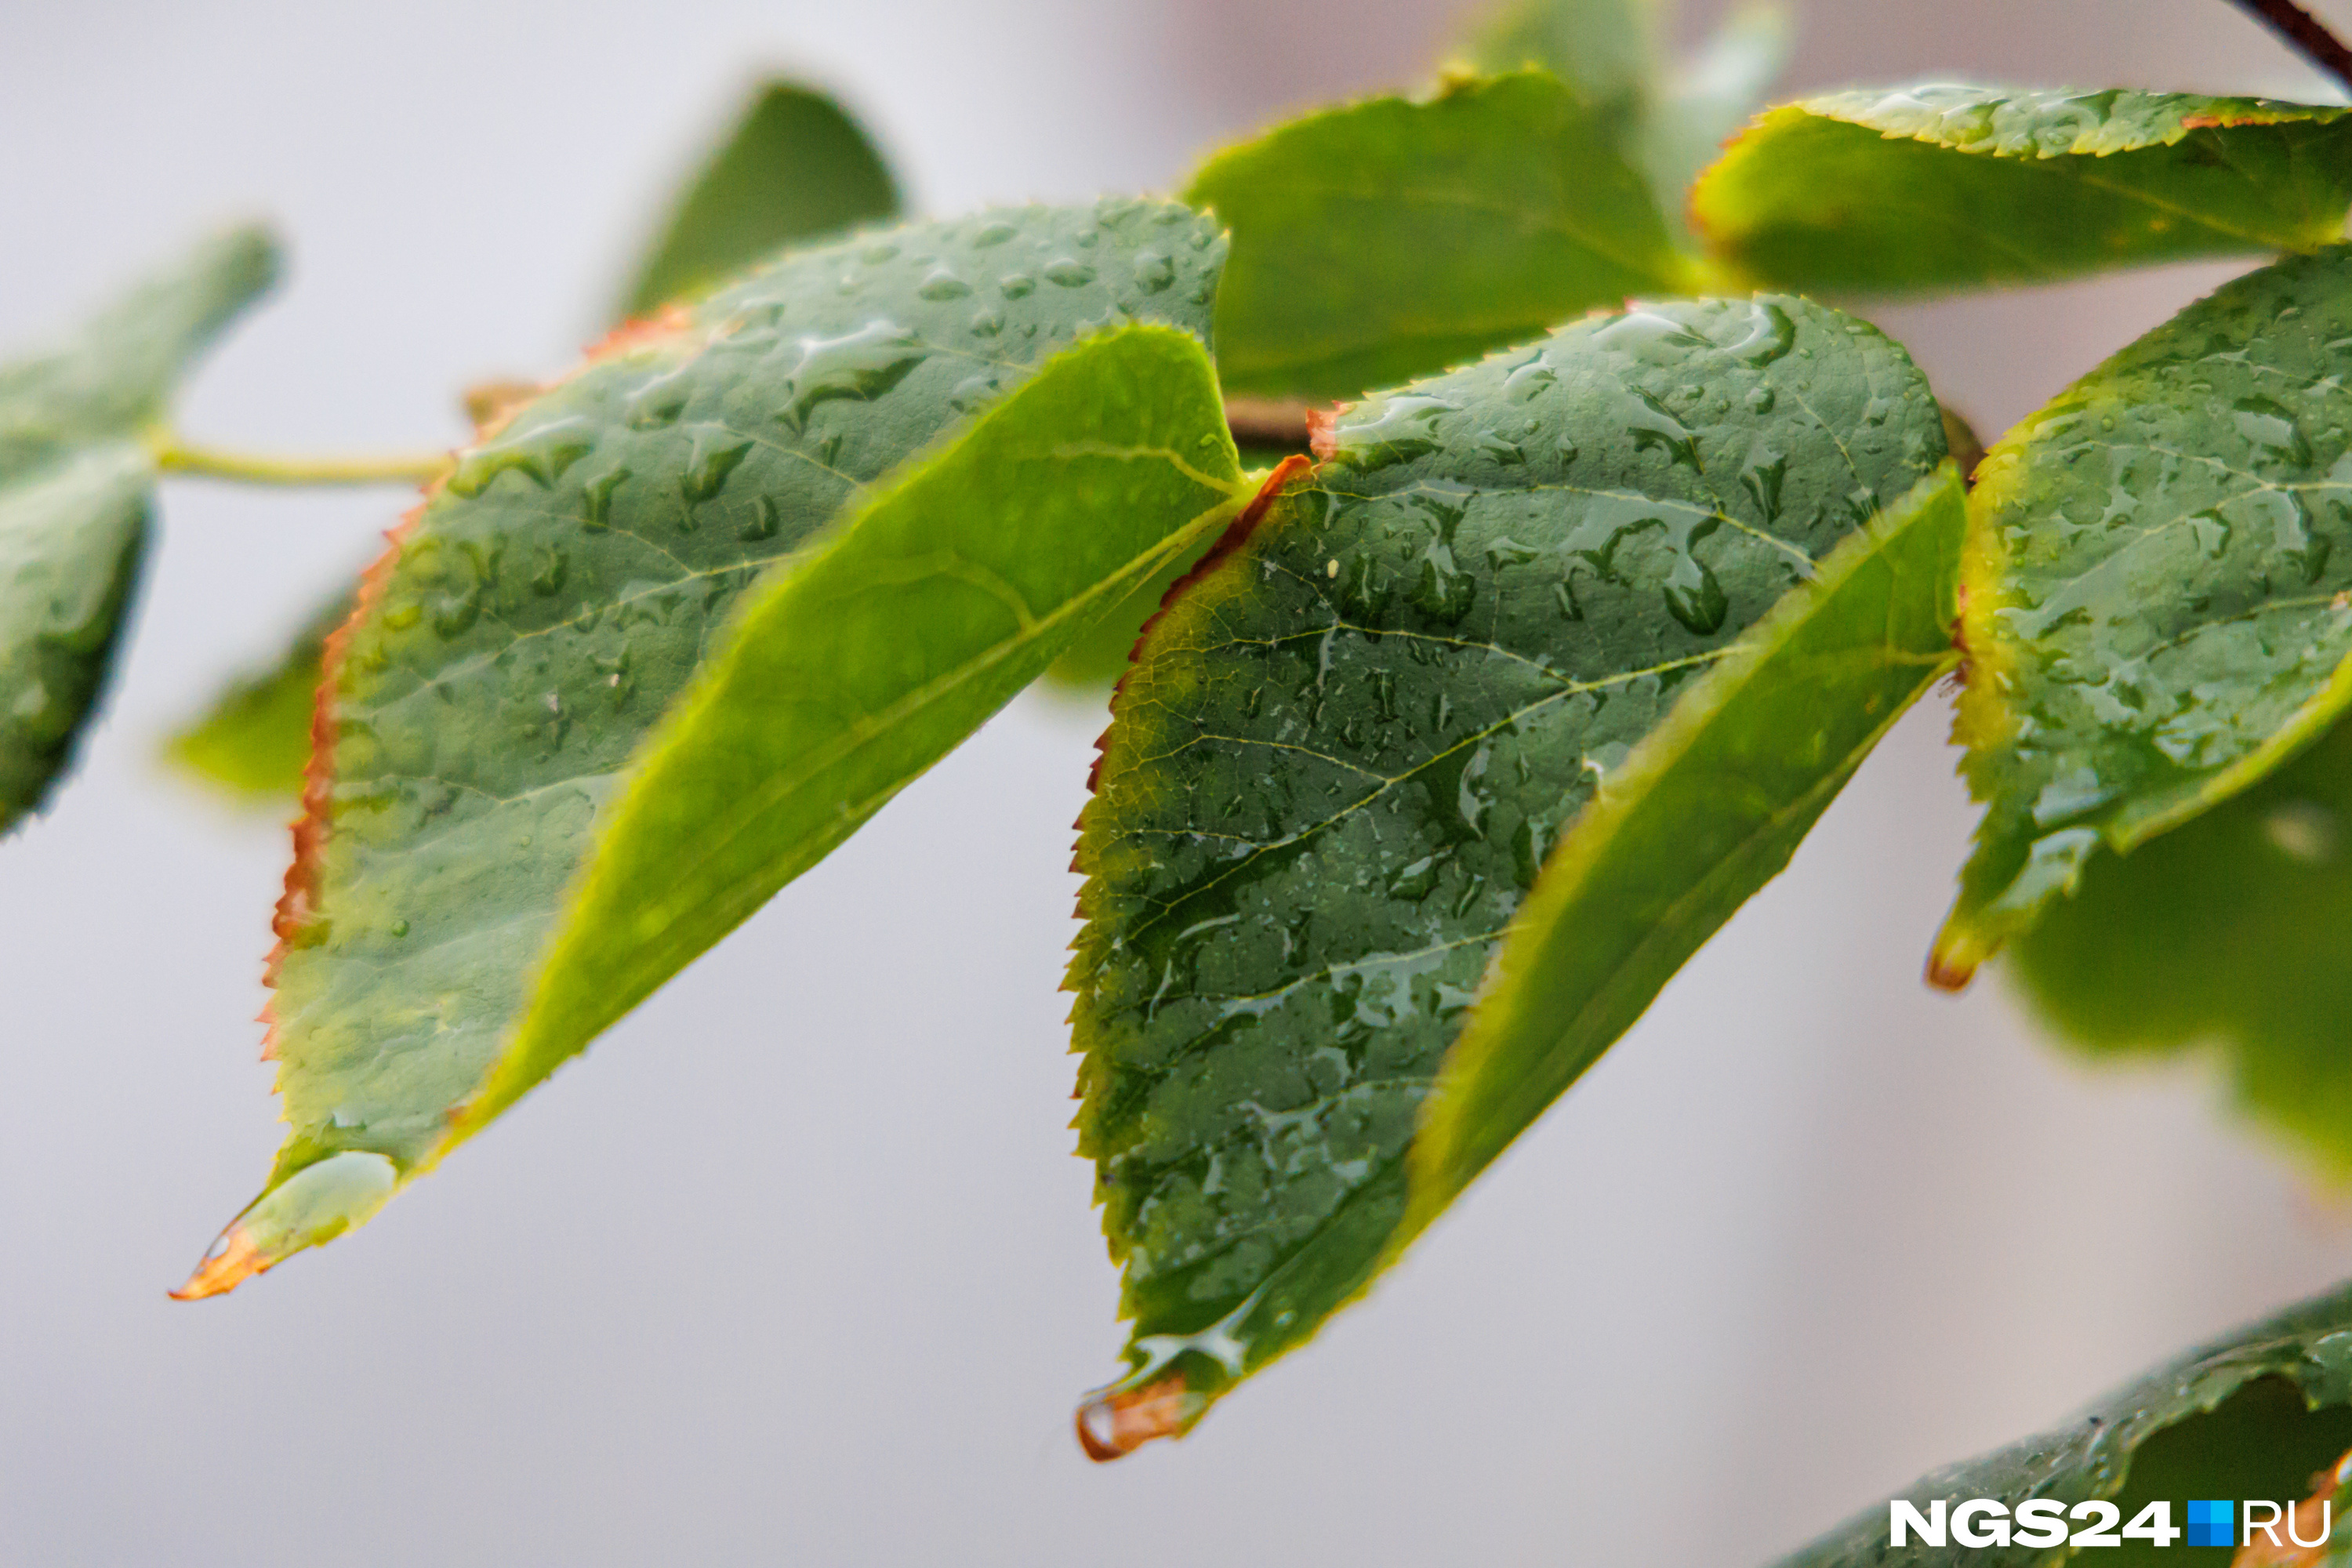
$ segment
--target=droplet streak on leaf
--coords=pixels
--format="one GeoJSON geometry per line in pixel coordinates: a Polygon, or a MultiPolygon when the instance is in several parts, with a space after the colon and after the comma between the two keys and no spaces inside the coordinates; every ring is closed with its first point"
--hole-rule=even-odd
{"type": "Polygon", "coordinates": [[[2118,89],[2081,93],[1936,85],[1835,94],[1768,110],[1696,183],[1691,203],[1698,230],[1717,256],[1762,281],[1784,287],[1898,292],[2059,279],[2114,268],[2206,256],[2313,249],[2338,237],[2352,195],[2352,119],[2347,108],[2118,89]]]}
{"type": "Polygon", "coordinates": [[[1233,1383],[1300,1341],[1367,1282],[1404,1212],[1404,1152],[1442,1056],[1459,1033],[1490,953],[1567,822],[1694,681],[1876,509],[1924,476],[1943,453],[1938,411],[1908,361],[1865,325],[1810,303],[1771,300],[1653,304],[1634,317],[1589,321],[1449,376],[1373,399],[1318,431],[1318,482],[1285,497],[1249,540],[1170,603],[1123,682],[1079,845],[1087,925],[1069,976],[1082,1068],[1081,1151],[1095,1159],[1113,1254],[1125,1261],[1131,1373],[1104,1401],[1181,1376],[1188,1422],[1233,1383]],[[1673,613],[1676,585],[1702,566],[1724,598],[1711,631],[1673,613]],[[1738,477],[1767,448],[1785,459],[1778,514],[1767,521],[1738,477]],[[1486,430],[1518,431],[1521,456],[1506,460],[1475,439],[1486,430]],[[1772,414],[1755,414],[1746,392],[1775,387],[1772,414]],[[1649,439],[1670,419],[1685,451],[1649,439]]]}
{"type": "Polygon", "coordinates": [[[2131,849],[2257,782],[2330,726],[2352,696],[2352,398],[2343,384],[2352,349],[2352,247],[2287,259],[2232,282],[2131,345],[2003,437],[1979,468],[1964,587],[1968,681],[1957,727],[1973,794],[1987,805],[1957,903],[1930,956],[1930,977],[1953,988],[2074,885],[2095,855],[2131,849]]]}
{"type": "Polygon", "coordinates": [[[1078,335],[1141,317],[1204,331],[1222,244],[1214,228],[1178,205],[1110,201],[1090,208],[1010,210],[795,254],[699,304],[615,332],[584,367],[512,415],[457,464],[481,474],[478,494],[436,490],[372,577],[359,613],[331,647],[311,787],[283,915],[271,1013],[289,1131],[269,1186],[346,1150],[383,1154],[410,1180],[445,1147],[453,1112],[478,1091],[511,1040],[604,810],[625,784],[639,745],[705,657],[736,598],[763,570],[803,546],[839,508],[955,423],[954,390],[983,367],[1008,386],[1078,335]],[[1119,267],[1099,282],[1006,305],[1007,332],[981,353],[965,332],[967,301],[923,301],[919,285],[940,264],[1044,262],[1086,241],[1106,257],[1150,247],[1178,258],[1186,286],[1148,294],[1119,267]],[[874,345],[842,347],[880,321],[919,340],[877,369],[874,345]]]}

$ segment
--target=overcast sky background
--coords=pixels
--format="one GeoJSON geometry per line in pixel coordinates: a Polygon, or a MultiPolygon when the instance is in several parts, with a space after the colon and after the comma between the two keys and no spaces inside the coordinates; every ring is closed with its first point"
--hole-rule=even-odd
{"type": "MultiPolygon", "coordinates": [[[[1071,1141],[1061,968],[1070,926],[1069,838],[1100,710],[1026,699],[552,1083],[363,1231],[221,1301],[183,1307],[163,1297],[258,1183],[278,1134],[252,1017],[286,837],[159,773],[157,738],[370,554],[400,495],[271,494],[176,484],[126,678],[62,803],[0,857],[0,1564],[348,1564],[1529,1563],[1761,1563],[1932,1466],[2022,1434],[2181,1344],[2352,1273],[2352,1224],[2228,1118],[2199,1070],[2086,1075],[2035,1044],[1991,983],[1956,1003],[1916,978],[1971,820],[1933,701],[1898,730],[1780,880],[1709,946],[1611,1056],[1367,1301],[1174,1444],[1097,1469],[1067,1434],[1075,1397],[1116,1370],[1115,1286],[1071,1141]]],[[[307,449],[454,441],[456,387],[488,374],[552,373],[592,334],[672,184],[761,68],[794,68],[843,91],[878,131],[924,210],[1171,186],[1202,151],[1299,105],[1421,79],[1456,9],[1316,0],[714,0],[321,5],[313,0],[0,0],[0,349],[27,343],[206,226],[261,213],[291,240],[291,280],[194,385],[184,424],[220,442],[307,449]]],[[[2222,0],[1801,0],[1798,66],[1784,90],[1923,77],[2322,92],[2222,0]]],[[[2199,268],[1876,313],[1989,436],[2233,269],[2199,268]]]]}

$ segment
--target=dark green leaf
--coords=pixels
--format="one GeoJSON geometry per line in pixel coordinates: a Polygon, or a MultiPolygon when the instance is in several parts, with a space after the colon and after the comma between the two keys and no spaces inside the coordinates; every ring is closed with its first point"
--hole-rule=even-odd
{"type": "Polygon", "coordinates": [[[1924,85],[1920,88],[1837,94],[1769,110],[1698,181],[1691,205],[1701,232],[1722,258],[1761,280],[1785,287],[1899,291],[2054,279],[2105,268],[2215,255],[2309,250],[2338,238],[2352,195],[2352,120],[2347,108],[2116,89],[2084,94],[1924,85]]]}
{"type": "Polygon", "coordinates": [[[1531,72],[1453,86],[1428,102],[1382,98],[1300,120],[1212,159],[1198,174],[1186,199],[1213,209],[1233,233],[1233,253],[1218,303],[1218,365],[1228,393],[1339,399],[1448,366],[1634,293],[1684,291],[1692,278],[1640,175],[1618,152],[1609,119],[1549,74],[1531,72]]]}
{"type": "Polygon", "coordinates": [[[2288,1131],[2336,1179],[2352,1176],[2352,1051],[2347,1051],[2347,1019],[2352,1019],[2352,966],[2344,962],[2345,934],[2352,926],[2352,728],[2341,722],[2311,748],[2247,791],[2124,857],[2099,857],[2086,868],[2074,898],[2056,902],[2014,942],[2010,962],[2042,1016],[2090,1053],[2104,1057],[2217,1047],[2232,1074],[2240,1100],[2257,1118],[2288,1131]]]}
{"type": "MultiPolygon", "coordinates": [[[[2175,1528],[2183,1526],[2182,1500],[2196,1498],[2301,1500],[2352,1445],[2352,1287],[2343,1288],[2195,1350],[2099,1401],[2066,1425],[1990,1455],[1930,1474],[1896,1497],[1924,1516],[1970,1499],[1994,1499],[2012,1513],[2019,1503],[2047,1499],[2067,1507],[2086,1500],[2113,1499],[2126,1522],[2151,1500],[2172,1504],[2175,1528]]],[[[1780,1568],[1947,1568],[2047,1563],[2065,1553],[2015,1543],[2006,1550],[1967,1547],[1948,1535],[1942,1548],[1911,1539],[1899,1550],[1890,1546],[1890,1505],[1882,1502],[1782,1563],[1780,1568]]],[[[2228,1568],[2231,1551],[2134,1540],[2073,1556],[2116,1568],[2139,1563],[2228,1568]]],[[[2306,1539],[2317,1533],[2314,1510],[2300,1523],[2306,1539]]],[[[2063,1522],[2068,1530],[2091,1528],[2088,1513],[2063,1522]]]]}
{"type": "Polygon", "coordinates": [[[761,88],[751,107],[697,176],[642,265],[621,313],[625,318],[643,314],[669,300],[699,293],[790,244],[825,238],[856,225],[896,217],[901,200],[889,171],[863,129],[831,98],[788,81],[772,81],[761,88]]]}
{"type": "Polygon", "coordinates": [[[1785,867],[1800,841],[1886,730],[1956,659],[1949,635],[1966,506],[1957,472],[1948,467],[1821,559],[1814,581],[1790,593],[1701,678],[1615,769],[1572,823],[1505,934],[1472,1017],[1448,1057],[1412,1149],[1408,1236],[1433,1218],[1640,1016],[1668,979],[1743,902],[1785,867]]]}
{"type": "MultiPolygon", "coordinates": [[[[1279,503],[1254,535],[1173,600],[1123,682],[1079,848],[1087,925],[1069,977],[1082,1068],[1081,1149],[1096,1160],[1113,1253],[1124,1260],[1133,1375],[1090,1410],[1095,1444],[1109,1450],[1190,1423],[1223,1389],[1307,1336],[1370,1280],[1405,1210],[1405,1152],[1443,1056],[1460,1033],[1491,954],[1563,828],[1769,610],[1944,456],[1938,408],[1907,358],[1865,325],[1806,301],[1669,303],[1579,325],[1466,370],[1371,401],[1343,417],[1318,481],[1279,503]]],[[[1819,768],[1842,766],[1844,732],[1824,721],[1819,768]]]]}
{"type": "Polygon", "coordinates": [[[619,334],[456,465],[370,575],[327,682],[332,766],[314,776],[279,922],[272,1027],[290,1133],[264,1198],[227,1231],[188,1291],[218,1291],[329,1229],[340,1201],[371,1203],[433,1162],[516,1037],[540,967],[646,736],[687,687],[739,596],[767,567],[791,557],[876,481],[1083,335],[1140,318],[1205,332],[1223,244],[1213,227],[1180,205],[1126,202],[991,213],[793,254],[699,304],[619,334]]]}
{"type": "Polygon", "coordinates": [[[2352,493],[2343,474],[2351,452],[2352,247],[2315,256],[2286,259],[2233,282],[2134,343],[2001,439],[1976,471],[1962,625],[1969,673],[1958,724],[1973,793],[1988,805],[1956,907],[1937,941],[1931,972],[1954,985],[2075,881],[2101,848],[2127,851],[2256,782],[2332,724],[2352,694],[2352,493]]]}
{"type": "Polygon", "coordinates": [[[295,636],[275,667],[236,680],[215,700],[201,719],[173,736],[166,750],[169,760],[186,772],[238,796],[273,806],[299,796],[310,752],[310,728],[326,638],[350,617],[355,604],[348,592],[329,601],[295,636]]]}
{"type": "Polygon", "coordinates": [[[1087,340],[1050,361],[954,443],[885,483],[746,595],[723,645],[639,759],[597,837],[589,870],[550,946],[521,1026],[489,1083],[467,1106],[460,1137],[474,1131],[836,846],[1037,676],[1095,617],[1229,523],[1246,500],[1210,361],[1197,338],[1169,327],[1139,326],[1087,340]]]}
{"type": "Polygon", "coordinates": [[[276,252],[265,235],[246,229],[220,237],[124,296],[57,351],[0,368],[0,832],[39,807],[66,767],[105,684],[144,558],[155,466],[144,439],[188,364],[226,322],[266,289],[275,275],[276,252]]]}

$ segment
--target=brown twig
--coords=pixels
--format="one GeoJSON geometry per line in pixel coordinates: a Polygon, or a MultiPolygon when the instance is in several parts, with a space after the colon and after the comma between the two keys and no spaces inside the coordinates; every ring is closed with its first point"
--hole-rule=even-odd
{"type": "Polygon", "coordinates": [[[1307,403],[1239,397],[1228,399],[1225,405],[1229,427],[1237,444],[1305,450],[1308,447],[1307,406],[1307,403]]]}
{"type": "Polygon", "coordinates": [[[2260,19],[2327,75],[2352,92],[2352,51],[2294,0],[2232,0],[2240,8],[2260,19]]]}

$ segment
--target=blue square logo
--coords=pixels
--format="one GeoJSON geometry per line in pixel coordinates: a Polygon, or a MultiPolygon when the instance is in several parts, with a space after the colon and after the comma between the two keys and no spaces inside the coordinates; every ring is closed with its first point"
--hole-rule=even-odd
{"type": "Polygon", "coordinates": [[[2186,1545],[2192,1547],[2233,1547],[2237,1544],[2235,1529],[2235,1505],[2232,1500],[2193,1500],[2187,1502],[2186,1545]]]}

